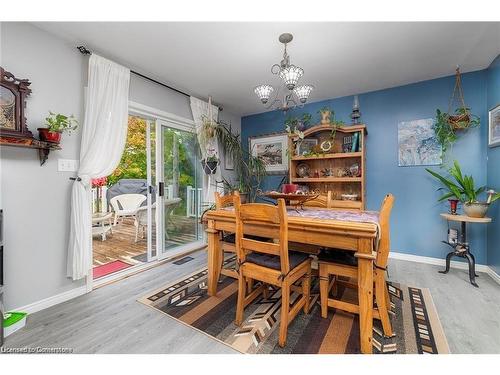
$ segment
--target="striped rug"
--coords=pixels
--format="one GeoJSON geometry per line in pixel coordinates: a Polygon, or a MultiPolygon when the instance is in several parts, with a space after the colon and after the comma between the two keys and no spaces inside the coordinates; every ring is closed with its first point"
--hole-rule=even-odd
{"type": "MultiPolygon", "coordinates": [[[[289,326],[286,348],[278,347],[278,339],[280,316],[280,290],[273,290],[268,299],[258,298],[245,309],[245,319],[240,328],[234,324],[237,295],[237,283],[234,279],[223,277],[220,282],[217,296],[211,297],[207,296],[207,269],[202,269],[177,281],[149,293],[139,301],[170,316],[175,319],[208,335],[243,353],[274,354],[308,354],[321,353],[325,354],[360,353],[359,334],[359,321],[356,315],[330,309],[327,319],[321,318],[317,283],[313,283],[311,313],[305,314],[301,311],[289,326]]],[[[410,287],[394,283],[389,283],[392,310],[391,319],[395,336],[391,338],[384,338],[379,320],[374,320],[373,339],[373,353],[420,353],[424,354],[449,353],[449,348],[434,305],[429,290],[410,287]]],[[[339,287],[337,293],[344,300],[354,300],[356,292],[351,289],[339,287]]],[[[300,296],[293,293],[291,304],[300,296]]],[[[226,259],[225,265],[235,261],[226,259]]]]}

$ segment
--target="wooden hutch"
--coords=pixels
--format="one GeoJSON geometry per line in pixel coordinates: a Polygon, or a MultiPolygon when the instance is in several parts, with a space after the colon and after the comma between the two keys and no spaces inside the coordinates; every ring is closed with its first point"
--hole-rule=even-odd
{"type": "Polygon", "coordinates": [[[290,183],[297,184],[309,190],[324,194],[331,190],[334,208],[365,210],[365,152],[366,148],[365,138],[367,134],[366,125],[346,125],[335,128],[331,125],[316,125],[304,131],[304,137],[302,142],[295,133],[289,136],[289,177],[290,183]]]}

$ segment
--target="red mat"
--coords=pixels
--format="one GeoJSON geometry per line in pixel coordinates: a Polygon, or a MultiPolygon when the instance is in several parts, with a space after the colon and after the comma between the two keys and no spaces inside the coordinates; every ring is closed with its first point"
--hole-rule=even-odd
{"type": "Polygon", "coordinates": [[[132,265],[122,261],[118,260],[102,265],[93,268],[93,278],[96,279],[110,274],[127,268],[132,266],[132,265]]]}

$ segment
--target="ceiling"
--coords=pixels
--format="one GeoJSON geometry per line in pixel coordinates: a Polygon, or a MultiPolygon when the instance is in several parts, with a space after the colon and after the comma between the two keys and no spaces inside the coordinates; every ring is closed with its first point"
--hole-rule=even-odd
{"type": "Polygon", "coordinates": [[[291,62],[303,68],[305,73],[300,82],[313,84],[316,88],[308,101],[315,101],[398,86],[453,74],[457,64],[465,72],[486,68],[500,52],[500,23],[451,22],[421,23],[272,23],[160,22],[58,22],[40,23],[36,26],[59,36],[75,46],[83,44],[91,50],[169,85],[202,98],[212,95],[215,102],[237,115],[244,115],[266,111],[253,92],[255,85],[270,82],[276,89],[280,79],[270,73],[271,66],[281,60],[283,51],[277,37],[284,32],[291,32],[295,38],[288,46],[291,62]]]}

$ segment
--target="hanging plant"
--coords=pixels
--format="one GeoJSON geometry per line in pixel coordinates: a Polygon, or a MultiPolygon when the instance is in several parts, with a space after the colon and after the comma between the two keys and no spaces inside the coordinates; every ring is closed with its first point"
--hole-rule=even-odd
{"type": "Polygon", "coordinates": [[[454,89],[449,103],[448,112],[443,112],[437,108],[436,115],[436,120],[434,125],[434,129],[437,138],[442,147],[444,152],[456,142],[459,136],[459,132],[463,132],[480,125],[480,118],[477,116],[472,114],[469,107],[466,106],[463,93],[459,68],[456,68],[456,76],[454,89]],[[454,111],[452,110],[455,100],[459,100],[459,105],[454,111]]]}
{"type": "Polygon", "coordinates": [[[201,163],[205,173],[208,175],[215,174],[217,169],[220,163],[220,159],[218,158],[217,153],[214,149],[209,149],[208,151],[207,149],[207,154],[206,158],[201,160],[201,163]]]}

